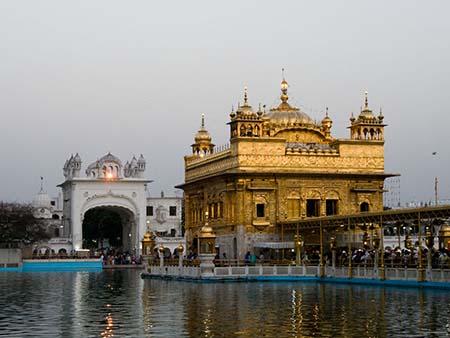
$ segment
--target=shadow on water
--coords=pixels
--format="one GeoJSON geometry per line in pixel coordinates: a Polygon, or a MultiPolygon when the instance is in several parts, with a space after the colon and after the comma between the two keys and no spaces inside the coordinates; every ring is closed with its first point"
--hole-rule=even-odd
{"type": "Polygon", "coordinates": [[[195,283],[155,280],[142,280],[136,270],[112,270],[100,272],[19,273],[0,273],[0,336],[17,337],[194,337],[225,337],[229,336],[250,337],[422,337],[445,337],[450,314],[450,292],[443,290],[423,290],[403,288],[293,282],[273,283],[269,282],[239,283],[195,283]]]}

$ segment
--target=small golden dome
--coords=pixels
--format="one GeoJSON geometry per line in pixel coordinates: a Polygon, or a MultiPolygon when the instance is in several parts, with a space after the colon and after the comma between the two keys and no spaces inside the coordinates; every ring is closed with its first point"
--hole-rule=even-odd
{"type": "Polygon", "coordinates": [[[238,104],[238,109],[236,110],[236,114],[237,116],[242,118],[255,117],[256,115],[252,108],[252,107],[248,102],[248,92],[247,87],[244,87],[244,101],[243,105],[238,104]]]}
{"type": "Polygon", "coordinates": [[[365,91],[365,95],[364,108],[360,113],[359,118],[369,120],[375,120],[376,118],[373,114],[372,110],[369,108],[368,103],[368,93],[369,92],[365,91]]]}
{"type": "Polygon", "coordinates": [[[333,123],[332,122],[332,121],[330,117],[329,116],[328,111],[328,107],[326,107],[326,116],[323,118],[322,123],[323,124],[333,123]]]}
{"type": "Polygon", "coordinates": [[[212,138],[211,137],[209,133],[205,128],[205,116],[206,115],[202,114],[202,118],[201,127],[196,134],[194,139],[196,143],[198,143],[202,141],[206,141],[210,142],[212,138]]]}

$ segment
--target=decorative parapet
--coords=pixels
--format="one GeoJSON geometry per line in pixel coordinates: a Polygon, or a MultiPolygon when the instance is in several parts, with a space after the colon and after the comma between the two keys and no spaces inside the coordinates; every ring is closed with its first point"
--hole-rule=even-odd
{"type": "Polygon", "coordinates": [[[197,179],[221,172],[230,169],[238,167],[237,157],[231,157],[231,152],[229,149],[220,153],[214,154],[196,161],[188,164],[186,162],[185,181],[186,183],[191,181],[197,179]]]}
{"type": "Polygon", "coordinates": [[[286,143],[286,155],[305,155],[322,156],[326,155],[331,156],[339,156],[339,152],[337,148],[331,145],[327,144],[323,144],[311,143],[313,144],[305,143],[286,143]]]}
{"type": "Polygon", "coordinates": [[[238,155],[239,167],[246,170],[254,168],[260,171],[266,169],[279,169],[282,171],[297,172],[295,171],[308,172],[362,172],[360,171],[369,172],[380,173],[384,172],[384,157],[343,157],[338,154],[330,154],[327,156],[306,156],[282,156],[260,155],[238,155]]]}
{"type": "Polygon", "coordinates": [[[214,149],[221,149],[218,151],[216,151],[210,154],[205,154],[207,155],[201,156],[197,155],[185,156],[185,162],[187,171],[192,166],[196,164],[201,164],[216,160],[225,157],[229,156],[231,153],[230,149],[230,145],[228,143],[228,145],[220,147],[214,149]]]}

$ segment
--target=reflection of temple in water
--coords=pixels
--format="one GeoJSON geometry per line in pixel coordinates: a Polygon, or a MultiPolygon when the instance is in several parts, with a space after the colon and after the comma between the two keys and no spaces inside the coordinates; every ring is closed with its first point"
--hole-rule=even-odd
{"type": "Polygon", "coordinates": [[[440,297],[422,291],[404,289],[400,292],[396,289],[359,286],[347,286],[313,283],[294,284],[276,283],[254,283],[185,284],[183,295],[178,304],[182,305],[185,318],[185,327],[189,336],[202,336],[206,337],[221,336],[225,333],[249,337],[263,336],[330,337],[349,337],[353,336],[384,337],[405,334],[415,335],[424,328],[436,326],[436,330],[443,330],[437,326],[439,315],[437,306],[433,306],[433,297],[440,297]],[[401,305],[405,312],[398,312],[393,304],[401,305]],[[411,322],[416,322],[417,326],[410,326],[411,322]]]}

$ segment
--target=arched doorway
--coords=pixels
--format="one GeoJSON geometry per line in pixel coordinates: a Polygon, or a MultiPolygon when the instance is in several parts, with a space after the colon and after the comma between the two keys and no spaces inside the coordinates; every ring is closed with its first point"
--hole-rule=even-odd
{"type": "Polygon", "coordinates": [[[362,202],[360,205],[360,212],[369,212],[369,203],[367,202],[362,202]]]}
{"type": "Polygon", "coordinates": [[[133,248],[132,237],[135,230],[133,226],[134,215],[131,211],[125,208],[116,206],[100,206],[89,209],[85,212],[82,225],[83,248],[92,250],[103,249],[111,249],[124,252],[128,251],[132,252],[133,248]]]}

